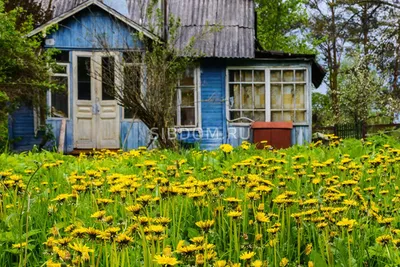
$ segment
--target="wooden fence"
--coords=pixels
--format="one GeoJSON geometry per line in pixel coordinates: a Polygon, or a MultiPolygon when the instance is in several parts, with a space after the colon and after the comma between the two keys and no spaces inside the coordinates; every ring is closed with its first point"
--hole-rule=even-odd
{"type": "Polygon", "coordinates": [[[365,138],[372,135],[382,132],[387,132],[392,131],[398,128],[400,128],[400,124],[382,124],[368,125],[359,121],[358,123],[338,124],[334,126],[322,127],[314,129],[313,128],[313,132],[320,132],[328,134],[334,134],[341,138],[354,138],[358,139],[365,138]]]}

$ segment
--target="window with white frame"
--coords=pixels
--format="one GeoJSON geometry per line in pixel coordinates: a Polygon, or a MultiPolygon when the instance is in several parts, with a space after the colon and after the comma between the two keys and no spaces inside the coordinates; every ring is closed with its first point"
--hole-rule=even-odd
{"type": "Polygon", "coordinates": [[[178,82],[177,91],[177,106],[176,127],[196,127],[198,118],[197,109],[197,77],[196,79],[197,70],[194,68],[188,68],[185,72],[183,78],[178,82]]]}
{"type": "MultiPolygon", "coordinates": [[[[138,90],[143,91],[143,68],[144,64],[143,62],[144,58],[143,55],[143,51],[128,51],[123,53],[124,73],[123,72],[124,84],[125,90],[138,90]]],[[[134,111],[124,107],[124,119],[137,119],[134,111]]]]}
{"type": "Polygon", "coordinates": [[[229,91],[229,116],[232,123],[249,122],[248,119],[255,121],[271,121],[276,122],[291,121],[296,124],[307,123],[306,88],[307,90],[307,73],[306,69],[287,68],[283,69],[231,69],[228,71],[229,91]]]}
{"type": "Polygon", "coordinates": [[[52,71],[52,80],[59,86],[59,90],[51,92],[49,92],[48,97],[48,104],[50,111],[50,118],[69,118],[69,63],[58,63],[52,71]]]}

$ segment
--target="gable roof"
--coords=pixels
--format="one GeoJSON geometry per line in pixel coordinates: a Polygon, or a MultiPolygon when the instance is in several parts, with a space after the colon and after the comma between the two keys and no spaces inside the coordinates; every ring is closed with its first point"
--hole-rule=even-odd
{"type": "MultiPolygon", "coordinates": [[[[136,30],[141,31],[147,36],[153,39],[158,37],[141,25],[123,15],[115,10],[109,6],[100,1],[96,0],[84,0],[86,1],[79,0],[75,0],[76,5],[70,5],[75,2],[69,2],[69,4],[62,6],[65,9],[58,9],[55,5],[53,12],[53,18],[49,21],[43,24],[28,34],[28,37],[35,35],[52,25],[56,24],[69,17],[74,15],[80,11],[90,6],[95,5],[99,7],[125,23],[136,30]]],[[[46,1],[50,1],[49,4],[51,4],[53,0],[42,0],[44,6],[46,1]]],[[[64,2],[67,0],[59,1],[60,2],[64,2]]]]}
{"type": "MultiPolygon", "coordinates": [[[[178,49],[183,49],[188,43],[193,36],[201,34],[204,30],[206,25],[211,26],[221,26],[221,30],[207,34],[202,38],[196,42],[196,48],[207,57],[242,58],[254,58],[255,54],[255,19],[254,4],[253,0],[167,0],[167,10],[169,14],[181,19],[181,24],[180,33],[176,45],[178,49]]],[[[38,33],[47,27],[63,20],[92,5],[97,5],[104,9],[117,18],[123,21],[135,29],[143,31],[146,35],[152,38],[157,37],[148,30],[149,22],[146,15],[147,9],[151,0],[34,0],[41,3],[45,7],[49,6],[53,7],[53,19],[33,31],[30,36],[38,33]]]]}

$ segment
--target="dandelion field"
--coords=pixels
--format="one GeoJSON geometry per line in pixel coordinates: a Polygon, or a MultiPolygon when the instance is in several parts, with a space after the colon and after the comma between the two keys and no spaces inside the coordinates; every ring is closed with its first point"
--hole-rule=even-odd
{"type": "Polygon", "coordinates": [[[97,152],[90,156],[71,157],[48,152],[14,155],[0,154],[0,266],[255,266],[400,266],[400,144],[388,137],[379,136],[365,142],[353,140],[338,141],[334,139],[327,145],[316,144],[276,151],[255,149],[250,143],[234,149],[227,145],[210,152],[191,150],[178,152],[141,149],[129,152],[97,152]]]}

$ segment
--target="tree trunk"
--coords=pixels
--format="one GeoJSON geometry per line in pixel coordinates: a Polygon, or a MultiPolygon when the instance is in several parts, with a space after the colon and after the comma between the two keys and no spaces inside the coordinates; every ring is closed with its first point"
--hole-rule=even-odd
{"type": "MultiPolygon", "coordinates": [[[[398,31],[397,36],[397,38],[395,54],[395,61],[393,73],[393,95],[396,99],[400,99],[400,91],[398,87],[399,71],[400,50],[400,34],[398,31]]],[[[398,24],[398,26],[400,31],[400,20],[398,24]]]]}
{"type": "Polygon", "coordinates": [[[332,104],[334,119],[335,123],[338,123],[340,114],[339,99],[338,77],[339,65],[337,54],[337,36],[335,6],[336,8],[336,1],[334,0],[330,3],[331,19],[331,33],[332,51],[333,55],[332,56],[332,65],[331,70],[330,81],[332,96],[332,104]]]}

